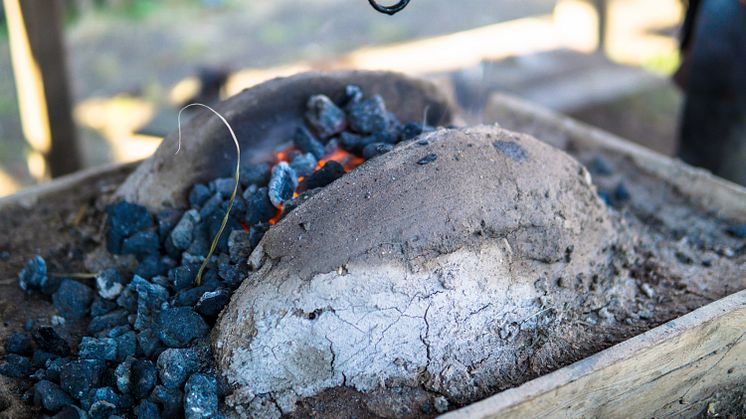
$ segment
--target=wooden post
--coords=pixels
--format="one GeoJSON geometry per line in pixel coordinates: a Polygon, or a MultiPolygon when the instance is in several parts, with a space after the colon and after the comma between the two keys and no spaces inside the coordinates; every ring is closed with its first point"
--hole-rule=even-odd
{"type": "Polygon", "coordinates": [[[62,3],[58,0],[3,0],[7,19],[12,61],[16,83],[23,132],[32,149],[28,162],[31,173],[38,178],[65,175],[81,168],[79,152],[77,148],[75,127],[72,119],[70,95],[68,84],[61,25],[62,3]]]}

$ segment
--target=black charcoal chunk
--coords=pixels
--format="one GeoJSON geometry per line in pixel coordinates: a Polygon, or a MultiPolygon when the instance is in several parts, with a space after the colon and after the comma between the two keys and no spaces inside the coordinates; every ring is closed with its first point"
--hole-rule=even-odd
{"type": "Polygon", "coordinates": [[[96,276],[96,285],[99,295],[106,300],[115,300],[123,290],[126,283],[124,279],[116,269],[112,268],[107,268],[100,272],[96,276]]]}
{"type": "Polygon", "coordinates": [[[147,255],[159,255],[160,241],[158,235],[152,231],[141,231],[125,239],[122,245],[122,254],[131,254],[136,256],[141,261],[147,255]]]}
{"type": "Polygon", "coordinates": [[[81,359],[96,359],[106,361],[114,361],[117,357],[117,344],[115,339],[111,338],[96,338],[85,336],[82,339],[78,348],[78,354],[81,359]]]}
{"type": "Polygon", "coordinates": [[[316,139],[310,131],[304,127],[300,127],[296,129],[293,138],[293,144],[303,153],[311,153],[317,160],[323,157],[325,153],[325,147],[320,141],[316,139]]]}
{"type": "Polygon", "coordinates": [[[727,228],[726,231],[728,234],[734,237],[739,239],[743,239],[746,238],[746,224],[735,224],[737,225],[732,225],[727,228]]]}
{"type": "Polygon", "coordinates": [[[117,308],[117,304],[113,301],[106,300],[102,298],[98,295],[95,295],[93,302],[91,305],[90,312],[91,317],[95,317],[103,315],[111,312],[117,308]]]}
{"type": "Polygon", "coordinates": [[[195,310],[204,317],[213,319],[217,317],[228,302],[230,300],[231,294],[227,289],[221,288],[214,291],[204,293],[195,306],[195,310]]]}
{"type": "Polygon", "coordinates": [[[188,199],[190,204],[193,208],[199,208],[210,198],[212,194],[207,186],[202,184],[195,184],[190,191],[188,199]]]}
{"type": "Polygon", "coordinates": [[[149,328],[154,321],[157,313],[161,310],[161,306],[168,300],[169,295],[167,290],[163,287],[149,282],[141,277],[135,276],[129,285],[134,287],[138,294],[137,307],[137,316],[134,326],[136,330],[143,330],[149,328]]]}
{"type": "Polygon", "coordinates": [[[128,324],[128,317],[129,313],[124,309],[118,309],[109,313],[91,318],[87,328],[88,333],[93,334],[115,327],[128,324]]]}
{"type": "Polygon", "coordinates": [[[331,183],[335,180],[343,176],[345,173],[343,166],[334,160],[330,160],[319,170],[305,179],[301,186],[301,190],[308,190],[325,186],[331,183]]]}
{"type": "Polygon", "coordinates": [[[80,400],[87,395],[90,390],[100,386],[106,372],[106,365],[104,361],[92,359],[78,359],[70,362],[63,367],[60,374],[60,387],[76,399],[80,400]]]}
{"type": "Polygon", "coordinates": [[[87,286],[73,280],[66,279],[61,282],[59,289],[52,296],[53,303],[59,314],[67,319],[83,319],[89,312],[90,307],[93,300],[93,291],[87,286]]]}
{"type": "Polygon", "coordinates": [[[34,341],[40,350],[61,356],[67,356],[70,352],[70,345],[50,327],[40,327],[33,332],[32,335],[34,341]]]}
{"type": "Polygon", "coordinates": [[[183,417],[183,410],[184,406],[183,401],[183,394],[181,390],[175,389],[169,389],[163,386],[157,386],[152,393],[151,398],[162,406],[162,416],[165,418],[172,418],[183,417]]]}
{"type": "Polygon", "coordinates": [[[339,108],[325,95],[314,95],[307,100],[305,117],[309,125],[313,128],[320,138],[325,139],[330,137],[343,131],[346,126],[345,113],[339,108]]]}
{"type": "Polygon", "coordinates": [[[377,156],[383,154],[387,153],[393,150],[393,145],[388,143],[379,142],[377,143],[372,143],[366,146],[363,150],[363,157],[367,160],[377,156]]]}
{"type": "Polygon", "coordinates": [[[126,202],[120,202],[120,203],[109,205],[106,210],[108,217],[107,244],[107,248],[111,253],[118,254],[121,252],[123,240],[137,232],[145,230],[153,226],[153,221],[151,216],[146,208],[139,205],[126,202]]]}
{"type": "Polygon", "coordinates": [[[363,134],[372,134],[377,132],[386,130],[390,122],[389,115],[387,111],[383,99],[377,95],[370,98],[360,101],[350,103],[346,108],[348,115],[348,119],[350,127],[353,131],[363,134]]]}
{"type": "Polygon", "coordinates": [[[163,351],[158,357],[157,364],[160,380],[164,387],[171,389],[181,389],[191,375],[199,371],[200,367],[200,359],[194,349],[190,348],[170,348],[163,351]]]}
{"type": "Polygon", "coordinates": [[[373,136],[363,136],[347,132],[345,132],[340,135],[339,140],[340,147],[344,150],[357,155],[361,155],[365,147],[371,143],[376,142],[376,138],[373,136]]]}
{"type": "Polygon", "coordinates": [[[74,405],[68,405],[61,409],[52,419],[89,419],[87,412],[74,405]]]}
{"type": "Polygon", "coordinates": [[[167,274],[170,269],[177,265],[174,260],[168,257],[164,257],[162,258],[156,255],[149,255],[144,258],[135,270],[134,274],[146,279],[153,279],[156,277],[167,274]]]}
{"type": "Polygon", "coordinates": [[[588,164],[587,168],[591,174],[601,176],[608,176],[614,173],[609,162],[601,155],[596,155],[588,164]]]}
{"type": "Polygon", "coordinates": [[[410,140],[425,132],[427,128],[420,123],[407,123],[401,127],[399,134],[400,141],[405,141],[410,140]]]}
{"type": "Polygon", "coordinates": [[[195,340],[204,336],[209,332],[209,328],[201,316],[195,312],[189,307],[177,307],[164,309],[158,314],[158,335],[162,343],[169,347],[185,347],[195,340]]]}
{"type": "Polygon", "coordinates": [[[344,90],[343,94],[339,103],[343,106],[347,106],[352,103],[361,101],[364,97],[362,89],[356,85],[347,85],[344,90]]]}
{"type": "Polygon", "coordinates": [[[250,226],[260,223],[265,223],[271,219],[277,212],[277,210],[269,199],[268,188],[262,187],[255,192],[245,197],[248,206],[244,222],[250,226]]]}
{"type": "Polygon", "coordinates": [[[159,212],[156,217],[157,219],[158,230],[157,228],[158,235],[162,243],[166,238],[167,238],[172,230],[181,218],[184,211],[180,211],[172,209],[166,209],[159,212]]]}
{"type": "Polygon", "coordinates": [[[204,374],[198,373],[192,375],[187,382],[185,389],[184,404],[185,416],[187,419],[208,418],[216,417],[218,414],[218,396],[217,381],[215,377],[209,374],[204,374]]]}
{"type": "Polygon", "coordinates": [[[6,354],[0,361],[0,375],[15,378],[24,378],[31,374],[33,370],[31,361],[27,358],[17,354],[6,354]]]}
{"type": "Polygon", "coordinates": [[[298,180],[297,175],[293,169],[285,162],[280,162],[272,168],[272,175],[268,187],[268,195],[271,202],[276,208],[280,208],[284,202],[292,197],[298,185],[298,180]]]}
{"type": "Polygon", "coordinates": [[[128,357],[136,355],[137,343],[137,337],[134,331],[126,331],[128,332],[122,334],[122,335],[113,337],[116,343],[116,360],[120,362],[124,360],[128,357]]]}
{"type": "Polygon", "coordinates": [[[41,350],[36,350],[32,357],[32,365],[37,368],[41,368],[46,366],[50,362],[56,359],[60,358],[60,355],[41,350]]]}
{"type": "Polygon", "coordinates": [[[528,159],[528,155],[525,149],[521,145],[517,143],[512,141],[508,141],[498,140],[493,143],[493,145],[498,151],[506,156],[511,159],[518,162],[526,161],[528,159]]]}
{"type": "Polygon", "coordinates": [[[201,219],[199,212],[193,209],[184,213],[180,220],[171,232],[171,240],[174,246],[178,249],[185,250],[191,245],[194,235],[194,229],[201,219]]]}
{"type": "Polygon", "coordinates": [[[294,158],[290,165],[299,177],[303,176],[307,176],[313,173],[315,169],[317,164],[317,160],[312,153],[306,153],[305,154],[301,154],[294,158]]]}
{"type": "Polygon", "coordinates": [[[26,264],[19,274],[19,285],[21,289],[25,291],[42,290],[48,281],[46,261],[40,256],[36,256],[26,264]]]}
{"type": "MultiPolygon", "coordinates": [[[[306,190],[298,195],[298,196],[286,202],[284,210],[284,214],[288,214],[296,208],[301,204],[313,196],[321,190],[319,187],[314,189],[306,190]]],[[[261,239],[261,236],[259,236],[257,242],[261,239]]]]}
{"type": "Polygon", "coordinates": [[[157,371],[153,362],[149,360],[136,360],[132,363],[130,377],[131,389],[130,394],[137,399],[142,399],[148,396],[157,384],[157,371]]]}
{"type": "Polygon", "coordinates": [[[42,380],[35,384],[33,390],[34,394],[33,399],[34,406],[40,407],[49,412],[58,412],[64,407],[72,404],[73,402],[72,398],[56,384],[46,380],[42,380]]]}
{"type": "Polygon", "coordinates": [[[193,264],[177,267],[172,269],[167,274],[173,288],[178,291],[192,287],[195,283],[196,278],[200,265],[193,264]]]}
{"type": "Polygon", "coordinates": [[[433,153],[429,153],[424,157],[417,161],[418,166],[419,165],[426,165],[437,160],[437,155],[433,153]]]}
{"type": "Polygon", "coordinates": [[[133,412],[136,419],[161,419],[161,414],[157,404],[149,400],[143,400],[134,408],[133,412]]]}
{"type": "Polygon", "coordinates": [[[257,164],[245,164],[240,167],[240,183],[245,187],[252,185],[263,186],[269,181],[270,175],[270,167],[268,163],[259,163],[257,164]]]}
{"type": "Polygon", "coordinates": [[[617,203],[623,203],[629,200],[631,197],[630,193],[623,182],[619,182],[614,190],[614,198],[617,203]]]}
{"type": "Polygon", "coordinates": [[[61,370],[72,360],[66,357],[61,357],[50,360],[45,363],[46,367],[46,379],[54,382],[59,383],[59,379],[61,370]]]}
{"type": "Polygon", "coordinates": [[[201,218],[205,218],[216,210],[222,205],[223,199],[220,194],[216,193],[208,200],[200,210],[199,214],[201,218]]]}
{"type": "Polygon", "coordinates": [[[24,333],[18,332],[14,332],[5,339],[4,343],[5,353],[13,353],[21,355],[28,356],[33,353],[33,342],[30,336],[24,333]]]}
{"type": "Polygon", "coordinates": [[[210,182],[209,186],[212,191],[219,194],[224,199],[228,199],[232,194],[235,188],[235,179],[231,177],[226,178],[219,178],[214,180],[210,182]]]}

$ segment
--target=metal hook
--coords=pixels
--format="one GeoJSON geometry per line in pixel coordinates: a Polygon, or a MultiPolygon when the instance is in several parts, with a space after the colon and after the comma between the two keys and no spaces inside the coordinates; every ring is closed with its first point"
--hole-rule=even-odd
{"type": "Polygon", "coordinates": [[[376,0],[369,0],[370,5],[376,10],[381,13],[392,15],[404,9],[408,4],[411,0],[401,0],[396,4],[392,6],[383,6],[378,4],[376,0]]]}

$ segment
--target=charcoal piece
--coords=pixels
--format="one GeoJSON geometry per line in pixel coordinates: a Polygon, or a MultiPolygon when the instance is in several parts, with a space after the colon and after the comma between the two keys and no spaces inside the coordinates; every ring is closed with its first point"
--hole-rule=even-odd
{"type": "Polygon", "coordinates": [[[184,399],[182,391],[178,389],[169,389],[163,386],[156,386],[151,396],[152,400],[160,404],[162,408],[162,417],[167,418],[175,418],[184,416],[184,410],[183,412],[184,405],[183,401],[184,399]]]}
{"type": "Polygon", "coordinates": [[[17,354],[6,354],[0,362],[0,375],[15,378],[24,378],[31,374],[33,370],[32,362],[27,358],[17,354]]]}
{"type": "Polygon", "coordinates": [[[336,152],[339,148],[339,142],[337,138],[332,138],[326,143],[325,148],[325,155],[330,155],[336,152]]]}
{"type": "Polygon", "coordinates": [[[157,333],[150,329],[147,329],[137,334],[137,343],[145,356],[149,358],[153,358],[157,356],[162,352],[164,348],[159,338],[157,333]]]}
{"type": "Polygon", "coordinates": [[[108,419],[113,417],[117,412],[117,407],[113,404],[107,401],[103,400],[99,400],[92,403],[92,404],[88,411],[89,416],[93,419],[108,419]]]}
{"type": "Polygon", "coordinates": [[[393,145],[388,143],[378,142],[376,143],[372,143],[366,146],[363,150],[363,157],[367,160],[377,156],[383,154],[387,153],[393,150],[393,145]]]}
{"type": "Polygon", "coordinates": [[[172,209],[166,209],[159,212],[156,217],[157,221],[157,231],[160,241],[163,243],[169,235],[172,230],[180,220],[184,212],[172,209]]]}
{"type": "Polygon", "coordinates": [[[40,407],[49,412],[58,412],[64,407],[73,403],[73,399],[56,384],[50,381],[42,380],[35,384],[33,388],[33,402],[35,406],[40,407]]]}
{"type": "Polygon", "coordinates": [[[190,288],[195,285],[196,277],[200,267],[200,265],[194,264],[182,266],[171,269],[168,273],[169,280],[173,288],[178,291],[190,288]]]}
{"type": "Polygon", "coordinates": [[[225,178],[217,178],[210,182],[209,187],[212,192],[217,193],[224,199],[229,199],[233,193],[235,186],[235,179],[231,177],[225,178]]]}
{"type": "Polygon", "coordinates": [[[59,379],[62,368],[69,363],[72,359],[65,357],[61,357],[50,360],[46,363],[46,379],[53,382],[59,383],[59,379]]]}
{"type": "Polygon", "coordinates": [[[377,95],[367,99],[351,103],[346,107],[350,128],[354,131],[361,134],[372,134],[377,132],[386,130],[390,124],[389,115],[387,111],[383,99],[377,95]]]}
{"type": "Polygon", "coordinates": [[[6,353],[12,353],[27,356],[31,355],[33,352],[33,342],[30,336],[24,333],[19,332],[15,332],[10,335],[4,340],[4,348],[6,353]]]}
{"type": "Polygon", "coordinates": [[[32,336],[34,341],[40,350],[61,356],[67,356],[70,352],[70,347],[67,342],[61,337],[50,327],[41,327],[32,332],[32,336]]]}
{"type": "Polygon", "coordinates": [[[302,182],[301,189],[305,191],[306,190],[323,187],[331,183],[345,174],[343,166],[334,160],[330,160],[319,170],[307,178],[302,182]]]}
{"type": "Polygon", "coordinates": [[[195,306],[195,310],[204,317],[213,319],[216,318],[223,308],[228,302],[230,300],[231,294],[227,289],[221,288],[214,291],[208,292],[202,295],[198,302],[195,306]]]}
{"type": "Polygon", "coordinates": [[[182,250],[187,249],[192,242],[194,233],[194,229],[201,219],[199,212],[193,209],[192,210],[186,211],[181,218],[172,231],[170,236],[172,242],[175,247],[182,250]]]}
{"type": "Polygon", "coordinates": [[[135,274],[145,279],[151,280],[157,276],[166,275],[170,269],[176,265],[173,259],[166,257],[162,258],[157,255],[149,255],[144,258],[135,270],[135,274]]]}
{"type": "Polygon", "coordinates": [[[219,282],[217,278],[217,272],[214,270],[208,270],[203,277],[203,284],[194,288],[183,290],[177,293],[173,300],[173,306],[186,306],[193,307],[198,302],[200,297],[206,292],[213,291],[219,287],[219,282]]]}
{"type": "Polygon", "coordinates": [[[44,369],[41,368],[36,370],[33,374],[29,375],[29,378],[34,381],[38,381],[45,380],[46,378],[46,373],[44,369]]]}
{"type": "Polygon", "coordinates": [[[137,399],[142,399],[148,396],[157,384],[157,371],[153,362],[149,360],[135,360],[132,364],[130,375],[130,381],[131,389],[130,394],[137,399]]]}
{"type": "Polygon", "coordinates": [[[112,300],[116,299],[124,288],[125,284],[126,284],[124,279],[116,269],[112,268],[107,268],[100,272],[96,276],[96,285],[99,295],[106,300],[112,300]]]}
{"type": "Polygon", "coordinates": [[[199,371],[200,367],[200,360],[196,352],[190,348],[179,349],[175,348],[168,348],[159,355],[157,362],[158,371],[161,383],[167,388],[172,389],[181,389],[191,375],[199,371]]]}
{"type": "Polygon", "coordinates": [[[209,332],[209,328],[201,316],[193,311],[191,307],[177,307],[164,309],[158,314],[158,336],[163,344],[169,347],[186,347],[193,341],[204,336],[209,332]]]}
{"type": "Polygon", "coordinates": [[[317,159],[321,159],[325,154],[325,147],[320,141],[316,139],[310,131],[304,127],[298,127],[295,132],[293,138],[293,142],[294,146],[303,153],[310,153],[317,159]]]}
{"type": "Polygon", "coordinates": [[[188,198],[189,204],[194,208],[199,208],[210,198],[212,194],[210,190],[206,185],[202,184],[195,184],[190,191],[188,198]]]}
{"type": "Polygon", "coordinates": [[[126,333],[131,331],[130,325],[120,325],[122,326],[117,326],[105,331],[106,332],[101,332],[97,335],[104,337],[114,338],[122,336],[126,333]]]}
{"type": "Polygon", "coordinates": [[[92,405],[99,401],[105,401],[119,409],[122,405],[122,399],[120,395],[116,393],[112,387],[105,386],[92,390],[92,394],[90,398],[92,405]]]}
{"type": "Polygon", "coordinates": [[[134,356],[136,354],[137,344],[137,337],[134,331],[129,331],[119,336],[113,337],[116,342],[116,361],[120,362],[130,356],[134,356]]]}
{"type": "Polygon", "coordinates": [[[612,194],[607,191],[603,190],[598,190],[598,195],[601,200],[609,207],[614,206],[614,200],[612,196],[612,194]]]}
{"type": "Polygon", "coordinates": [[[306,105],[305,119],[314,130],[320,138],[325,139],[341,132],[345,129],[346,125],[345,112],[338,107],[325,95],[314,95],[309,98],[306,105]]]}
{"type": "Polygon", "coordinates": [[[218,396],[217,381],[215,377],[210,374],[206,374],[196,373],[191,376],[187,382],[185,387],[184,404],[185,416],[188,419],[205,418],[211,418],[218,415],[218,396]]]}
{"type": "Polygon", "coordinates": [[[162,305],[168,300],[169,295],[167,290],[163,287],[149,282],[139,276],[135,276],[130,284],[136,290],[138,295],[137,306],[137,317],[134,326],[136,330],[143,330],[150,327],[156,315],[160,310],[162,305]]]}
{"type": "Polygon", "coordinates": [[[287,162],[280,162],[272,168],[272,175],[268,185],[268,195],[271,202],[276,208],[280,208],[284,202],[292,197],[298,185],[298,180],[295,171],[289,166],[287,162]]]}
{"type": "Polygon", "coordinates": [[[347,132],[345,132],[340,135],[339,140],[340,147],[347,152],[352,153],[357,155],[361,155],[365,147],[371,143],[376,142],[376,138],[373,136],[363,136],[347,132]]]}
{"type": "Polygon", "coordinates": [[[615,188],[613,193],[614,195],[614,201],[618,204],[624,203],[629,200],[631,196],[628,190],[623,182],[619,182],[615,188]]]}
{"type": "Polygon", "coordinates": [[[80,319],[84,317],[88,314],[93,298],[93,291],[87,286],[73,280],[66,279],[61,282],[59,289],[53,294],[52,299],[54,305],[60,315],[67,319],[80,319]]]}
{"type": "MultiPolygon", "coordinates": [[[[208,233],[211,241],[218,235],[225,216],[225,209],[221,208],[208,216],[205,221],[208,228],[208,233]]],[[[238,229],[242,229],[242,227],[239,220],[232,215],[227,220],[224,230],[224,234],[221,235],[217,242],[216,249],[219,252],[227,251],[228,239],[228,232],[238,229]]]]}
{"type": "Polygon", "coordinates": [[[88,325],[87,330],[89,334],[95,334],[114,327],[128,324],[128,311],[124,309],[118,309],[109,313],[92,318],[88,325]]]}
{"type": "Polygon", "coordinates": [[[588,163],[587,167],[590,173],[594,175],[603,176],[608,176],[614,173],[609,162],[601,155],[597,155],[588,163]]]}
{"type": "Polygon", "coordinates": [[[157,404],[149,400],[143,400],[134,408],[133,412],[136,419],[161,419],[161,414],[160,410],[157,405],[157,404]]]}
{"type": "Polygon", "coordinates": [[[223,202],[223,199],[219,193],[215,193],[203,206],[199,211],[200,218],[204,218],[218,209],[223,202]]]}
{"type": "Polygon", "coordinates": [[[421,139],[415,142],[417,143],[414,143],[418,146],[426,146],[430,144],[430,141],[426,139],[421,139]]]}
{"type": "Polygon", "coordinates": [[[115,301],[111,301],[101,298],[100,295],[94,295],[94,299],[90,309],[90,313],[91,317],[95,317],[103,315],[111,312],[118,307],[115,301]]]}
{"type": "Polygon", "coordinates": [[[525,149],[519,144],[515,142],[511,141],[498,140],[493,143],[493,145],[497,151],[503,154],[509,158],[517,162],[527,161],[528,155],[525,149]]]}
{"type": "MultiPolygon", "coordinates": [[[[209,251],[212,239],[209,235],[209,230],[207,220],[205,220],[195,226],[193,240],[188,249],[182,255],[182,262],[185,254],[188,254],[197,257],[202,257],[202,261],[209,251]]],[[[208,213],[205,217],[206,219],[209,215],[208,213]]]]}
{"type": "Polygon", "coordinates": [[[45,286],[48,281],[46,261],[42,257],[37,255],[26,264],[19,274],[19,285],[21,289],[25,291],[40,290],[45,286]]]}
{"type": "Polygon", "coordinates": [[[430,153],[416,162],[419,165],[426,165],[437,160],[437,155],[434,153],[430,153]]]}
{"type": "Polygon", "coordinates": [[[27,319],[24,323],[24,327],[23,327],[25,331],[30,332],[33,328],[33,324],[34,324],[33,320],[29,319],[27,319]]]}
{"type": "Polygon", "coordinates": [[[89,416],[87,412],[74,405],[67,405],[58,412],[52,419],[89,419],[89,416]]]}
{"type": "MultiPolygon", "coordinates": [[[[262,238],[266,229],[264,224],[258,224],[251,227],[250,231],[238,230],[231,231],[228,241],[228,254],[229,252],[231,262],[236,263],[246,260],[262,238]]],[[[294,198],[286,202],[286,207],[291,202],[297,198],[294,198]]]]}
{"type": "Polygon", "coordinates": [[[124,239],[132,235],[137,232],[145,230],[153,226],[153,221],[151,216],[146,208],[139,205],[126,202],[120,202],[107,206],[106,211],[108,216],[107,247],[110,253],[116,254],[120,254],[124,239]]]}
{"type": "Polygon", "coordinates": [[[140,262],[147,255],[159,255],[160,241],[158,235],[152,231],[142,231],[136,233],[130,237],[126,238],[123,242],[121,252],[123,254],[131,254],[136,256],[140,262]]]}
{"type": "Polygon", "coordinates": [[[399,135],[399,141],[405,141],[410,140],[418,136],[424,132],[426,128],[420,123],[410,123],[405,124],[400,128],[399,135]]]}
{"type": "Polygon", "coordinates": [[[736,225],[732,225],[726,228],[726,232],[733,237],[740,239],[742,239],[746,238],[746,224],[738,224],[736,225]]]}
{"type": "MultiPolygon", "coordinates": [[[[298,195],[298,196],[286,202],[284,209],[284,214],[288,214],[296,208],[301,204],[317,193],[322,189],[316,188],[314,189],[306,190],[298,195]]],[[[257,240],[257,245],[259,240],[262,240],[260,235],[257,240]]],[[[264,233],[262,230],[262,235],[264,233]]]]}
{"type": "Polygon", "coordinates": [[[364,95],[362,90],[359,86],[355,85],[347,85],[345,88],[343,93],[340,98],[339,103],[343,106],[347,106],[354,102],[358,102],[362,100],[364,95]]]}
{"type": "Polygon", "coordinates": [[[250,185],[264,186],[269,181],[270,175],[270,167],[268,163],[260,163],[256,164],[245,164],[240,167],[240,181],[242,186],[246,187],[250,185]]]}
{"type": "Polygon", "coordinates": [[[132,357],[128,357],[116,367],[114,372],[115,378],[115,384],[118,390],[123,394],[129,394],[131,387],[131,377],[132,365],[135,360],[136,359],[132,357]]]}
{"type": "Polygon", "coordinates": [[[117,344],[115,339],[111,338],[95,338],[84,336],[81,341],[78,350],[78,354],[81,359],[96,359],[106,361],[114,361],[117,357],[117,344]]]}
{"type": "Polygon", "coordinates": [[[298,155],[298,156],[293,159],[290,165],[299,177],[303,176],[307,176],[313,173],[315,169],[317,164],[317,160],[312,153],[308,153],[298,155]]]}
{"type": "Polygon", "coordinates": [[[36,368],[40,368],[45,367],[49,363],[54,360],[60,358],[60,355],[45,351],[41,350],[37,350],[33,352],[32,361],[32,365],[36,368]]]}
{"type": "Polygon", "coordinates": [[[246,197],[248,207],[244,221],[250,226],[252,226],[258,223],[265,223],[271,219],[277,212],[277,210],[269,199],[268,188],[264,187],[260,188],[254,193],[246,197]]]}
{"type": "Polygon", "coordinates": [[[71,361],[63,367],[60,373],[60,387],[74,398],[80,400],[87,395],[91,389],[99,387],[102,382],[106,370],[106,366],[104,361],[92,359],[81,359],[71,361]]]}

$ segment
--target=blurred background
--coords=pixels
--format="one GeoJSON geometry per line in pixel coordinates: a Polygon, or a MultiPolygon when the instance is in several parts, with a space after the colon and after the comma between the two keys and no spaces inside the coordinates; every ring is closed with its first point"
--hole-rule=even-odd
{"type": "Polygon", "coordinates": [[[164,136],[176,129],[178,107],[193,100],[213,102],[265,80],[309,69],[385,69],[428,77],[440,84],[465,111],[466,122],[483,122],[482,111],[495,91],[512,94],[564,113],[669,155],[675,151],[681,95],[669,79],[679,62],[677,35],[685,10],[680,0],[413,0],[403,12],[391,17],[376,13],[365,0],[284,0],[262,1],[209,0],[4,0],[0,9],[0,197],[70,170],[141,159],[151,154],[164,136]],[[52,57],[59,52],[61,60],[41,59],[37,69],[28,55],[39,50],[52,57]],[[21,33],[11,23],[21,13],[26,24],[21,33]],[[19,78],[12,62],[30,65],[19,78]],[[43,79],[47,97],[38,93],[40,82],[29,73],[43,79]],[[38,131],[38,120],[49,122],[38,131]],[[66,122],[64,115],[71,115],[73,126],[66,122]]]}

